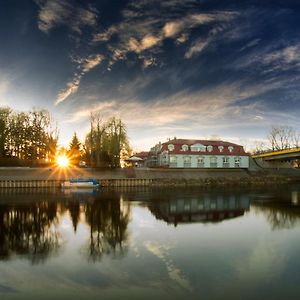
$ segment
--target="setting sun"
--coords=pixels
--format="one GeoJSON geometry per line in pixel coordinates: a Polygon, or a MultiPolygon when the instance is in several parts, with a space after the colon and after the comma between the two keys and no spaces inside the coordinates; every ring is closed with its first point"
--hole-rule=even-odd
{"type": "Polygon", "coordinates": [[[69,161],[68,157],[64,155],[61,155],[57,157],[57,162],[58,166],[63,167],[68,167],[69,163],[69,161]]]}

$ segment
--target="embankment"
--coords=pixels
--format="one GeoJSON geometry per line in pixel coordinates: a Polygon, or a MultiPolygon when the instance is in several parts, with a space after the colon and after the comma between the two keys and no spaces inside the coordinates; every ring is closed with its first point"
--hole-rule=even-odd
{"type": "Polygon", "coordinates": [[[275,184],[281,184],[298,181],[300,182],[300,170],[288,169],[257,170],[253,171],[236,169],[191,169],[142,169],[136,168],[108,170],[99,170],[84,168],[79,168],[63,169],[55,168],[51,169],[47,168],[0,168],[0,188],[27,188],[56,187],[60,186],[61,182],[72,177],[91,177],[99,179],[103,186],[241,186],[275,184]]]}

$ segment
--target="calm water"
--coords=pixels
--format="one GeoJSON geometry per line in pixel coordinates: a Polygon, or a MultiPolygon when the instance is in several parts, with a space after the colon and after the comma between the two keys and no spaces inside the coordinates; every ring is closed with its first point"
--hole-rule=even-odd
{"type": "Polygon", "coordinates": [[[232,191],[170,190],[156,190],[142,189],[118,191],[102,191],[98,193],[87,191],[83,193],[4,191],[0,191],[0,299],[275,299],[300,299],[300,185],[270,190],[232,191]]]}

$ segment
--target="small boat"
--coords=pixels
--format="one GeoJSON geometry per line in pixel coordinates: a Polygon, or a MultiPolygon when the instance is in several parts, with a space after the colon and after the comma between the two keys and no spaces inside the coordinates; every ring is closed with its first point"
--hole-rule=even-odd
{"type": "Polygon", "coordinates": [[[99,180],[94,178],[70,178],[70,179],[62,183],[62,187],[65,188],[99,188],[100,184],[99,180]]]}

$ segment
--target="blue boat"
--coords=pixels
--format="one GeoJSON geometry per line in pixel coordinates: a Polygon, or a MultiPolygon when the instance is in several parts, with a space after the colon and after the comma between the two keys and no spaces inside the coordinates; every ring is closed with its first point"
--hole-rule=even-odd
{"type": "Polygon", "coordinates": [[[99,188],[100,184],[99,180],[94,178],[70,178],[70,179],[62,183],[62,187],[65,188],[99,188]]]}

